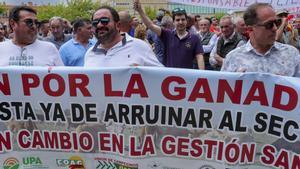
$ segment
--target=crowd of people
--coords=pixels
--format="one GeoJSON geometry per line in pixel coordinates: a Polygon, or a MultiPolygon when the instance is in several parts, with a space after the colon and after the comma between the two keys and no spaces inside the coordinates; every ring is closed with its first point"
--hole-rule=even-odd
{"type": "Polygon", "coordinates": [[[198,69],[216,71],[249,72],[258,72],[271,73],[284,76],[300,76],[299,65],[300,61],[299,57],[300,44],[298,32],[300,28],[299,18],[291,18],[287,10],[275,10],[269,4],[261,3],[253,4],[246,9],[243,17],[233,17],[227,14],[219,20],[215,17],[205,17],[189,14],[182,8],[175,8],[170,12],[161,8],[157,13],[156,19],[152,20],[146,15],[139,0],[135,0],[133,7],[137,12],[138,16],[130,16],[128,11],[117,11],[113,8],[108,6],[102,6],[93,13],[90,20],[80,18],[71,22],[56,15],[49,20],[37,21],[37,11],[28,6],[17,6],[10,10],[7,24],[0,23],[0,66],[74,66],[97,67],[124,66],[156,66],[178,68],[198,69]]]}
{"type": "MultiPolygon", "coordinates": [[[[293,25],[292,21],[297,21],[297,19],[290,20],[288,11],[277,11],[268,4],[264,3],[254,3],[244,11],[244,16],[233,18],[227,14],[218,20],[215,16],[210,18],[189,14],[183,8],[176,8],[169,12],[165,10],[159,10],[155,20],[151,20],[145,13],[139,0],[134,0],[133,8],[137,11],[138,16],[133,17],[126,11],[117,11],[113,8],[108,6],[102,6],[93,13],[90,20],[86,19],[77,19],[70,24],[67,20],[56,16],[47,21],[38,22],[37,11],[28,6],[19,6],[12,8],[9,14],[8,25],[0,24],[0,66],[72,66],[95,67],[138,66],[151,66],[194,69],[217,71],[270,73],[283,76],[300,77],[300,57],[299,53],[300,45],[297,25],[293,25]]],[[[102,127],[98,124],[93,126],[87,125],[82,130],[102,127]]]]}

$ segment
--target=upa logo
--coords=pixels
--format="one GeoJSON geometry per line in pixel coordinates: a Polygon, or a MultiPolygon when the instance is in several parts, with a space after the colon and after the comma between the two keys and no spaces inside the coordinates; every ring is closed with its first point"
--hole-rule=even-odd
{"type": "Polygon", "coordinates": [[[29,156],[27,157],[23,157],[22,161],[23,163],[23,168],[21,169],[46,169],[50,168],[48,166],[44,166],[40,158],[40,157],[33,156],[29,156]]]}
{"type": "Polygon", "coordinates": [[[19,161],[15,158],[13,157],[9,157],[11,158],[6,159],[3,164],[3,169],[19,169],[20,163],[19,165],[19,161]]]}
{"type": "Polygon", "coordinates": [[[26,165],[42,165],[42,162],[39,157],[24,157],[23,160],[23,164],[26,165]]]}
{"type": "Polygon", "coordinates": [[[84,161],[81,157],[77,156],[72,156],[68,159],[56,159],[56,163],[58,167],[62,167],[69,168],[70,166],[81,165],[79,166],[84,166],[84,161]]]}

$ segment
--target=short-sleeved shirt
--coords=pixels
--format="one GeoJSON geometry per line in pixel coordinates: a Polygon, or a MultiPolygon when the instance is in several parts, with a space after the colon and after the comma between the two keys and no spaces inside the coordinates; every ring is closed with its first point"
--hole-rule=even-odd
{"type": "Polygon", "coordinates": [[[181,39],[177,36],[176,31],[177,30],[170,30],[162,29],[161,35],[160,37],[165,47],[165,55],[166,59],[164,59],[165,63],[163,64],[167,67],[186,68],[193,68],[193,61],[196,57],[196,55],[201,54],[203,54],[203,49],[199,38],[195,35],[188,33],[187,36],[181,39]]]}
{"type": "Polygon", "coordinates": [[[107,51],[104,49],[98,46],[100,44],[96,43],[95,47],[90,48],[87,52],[85,56],[84,66],[89,67],[107,67],[130,66],[134,65],[145,66],[162,66],[162,64],[158,61],[149,44],[137,38],[133,38],[126,33],[125,32],[123,39],[107,51]]]}
{"type": "Polygon", "coordinates": [[[62,60],[63,61],[65,66],[83,66],[84,64],[84,56],[88,49],[95,45],[96,41],[93,40],[89,40],[87,46],[85,47],[74,39],[73,38],[61,46],[60,50],[59,50],[62,60]]]}
{"type": "Polygon", "coordinates": [[[62,66],[64,65],[62,61],[58,51],[54,45],[52,43],[38,40],[35,40],[35,42],[29,45],[22,47],[18,46],[11,41],[13,40],[9,40],[4,42],[0,43],[0,66],[62,66]]]}
{"type": "Polygon", "coordinates": [[[147,29],[147,38],[148,42],[153,43],[154,48],[153,50],[156,55],[156,56],[161,63],[166,63],[163,60],[165,59],[164,54],[164,46],[161,40],[156,33],[149,29],[148,31],[147,29]]]}
{"type": "Polygon", "coordinates": [[[235,49],[228,53],[226,57],[223,65],[220,71],[225,71],[236,72],[241,70],[245,70],[247,72],[251,72],[270,73],[285,76],[289,76],[300,77],[300,56],[298,50],[292,46],[275,42],[273,46],[264,55],[257,52],[253,47],[249,40],[246,44],[235,49]]]}

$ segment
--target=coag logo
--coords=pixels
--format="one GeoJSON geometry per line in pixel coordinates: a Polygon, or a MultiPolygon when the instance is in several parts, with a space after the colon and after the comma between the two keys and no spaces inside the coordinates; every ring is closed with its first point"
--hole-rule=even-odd
{"type": "Polygon", "coordinates": [[[6,159],[3,164],[3,168],[6,169],[18,169],[19,167],[19,161],[15,158],[11,157],[11,158],[6,159]]]}
{"type": "Polygon", "coordinates": [[[84,166],[84,162],[82,158],[78,156],[73,156],[68,159],[56,159],[56,163],[58,167],[70,167],[72,165],[80,165],[84,166]]]}

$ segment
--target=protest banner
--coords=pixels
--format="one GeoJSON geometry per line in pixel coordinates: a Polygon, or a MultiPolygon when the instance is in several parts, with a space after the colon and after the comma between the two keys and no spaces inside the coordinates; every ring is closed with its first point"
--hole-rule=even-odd
{"type": "Polygon", "coordinates": [[[254,3],[259,2],[264,3],[268,3],[274,7],[272,8],[279,9],[285,8],[288,9],[290,8],[294,11],[292,12],[299,11],[300,5],[300,1],[298,0],[168,0],[169,2],[196,6],[212,7],[217,8],[221,8],[239,10],[244,10],[249,6],[254,3]]]}
{"type": "Polygon", "coordinates": [[[62,169],[66,168],[135,169],[198,169],[213,168],[217,169],[234,168],[276,168],[295,169],[300,168],[300,134],[299,130],[300,114],[299,100],[300,82],[299,78],[284,77],[267,74],[247,73],[242,74],[221,72],[181,69],[140,67],[108,68],[104,69],[88,68],[43,68],[1,67],[0,72],[0,165],[5,169],[62,169]]]}

